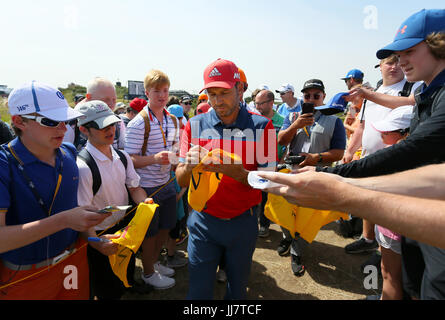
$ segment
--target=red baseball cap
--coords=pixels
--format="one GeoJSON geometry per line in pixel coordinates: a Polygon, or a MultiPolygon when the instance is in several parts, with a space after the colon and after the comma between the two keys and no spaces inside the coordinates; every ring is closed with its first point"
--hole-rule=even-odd
{"type": "Polygon", "coordinates": [[[196,111],[197,109],[197,114],[209,112],[207,111],[209,110],[211,106],[207,103],[202,103],[198,105],[196,111]]]}
{"type": "Polygon", "coordinates": [[[233,62],[226,60],[222,59],[218,59],[207,66],[204,72],[204,87],[200,92],[206,89],[216,87],[229,89],[233,88],[236,83],[240,81],[240,73],[237,66],[233,62]]]}
{"type": "Polygon", "coordinates": [[[137,112],[139,112],[146,106],[148,102],[144,99],[138,98],[134,98],[129,104],[131,108],[137,112]]]}

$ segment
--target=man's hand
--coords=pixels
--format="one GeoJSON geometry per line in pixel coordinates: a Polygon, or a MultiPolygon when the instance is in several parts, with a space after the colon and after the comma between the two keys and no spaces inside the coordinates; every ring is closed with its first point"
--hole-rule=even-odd
{"type": "Polygon", "coordinates": [[[90,247],[91,246],[106,256],[109,256],[117,253],[119,246],[119,244],[112,242],[111,239],[115,239],[121,237],[118,235],[110,234],[106,234],[101,236],[101,238],[106,239],[111,241],[107,242],[89,242],[90,247]]]}
{"type": "Polygon", "coordinates": [[[295,128],[299,129],[308,126],[312,126],[314,123],[314,118],[313,113],[308,113],[304,114],[298,113],[297,119],[290,125],[294,128],[295,128]]]}
{"type": "Polygon", "coordinates": [[[340,187],[347,184],[342,183],[342,177],[336,175],[320,172],[308,172],[297,174],[287,174],[272,172],[259,172],[260,176],[269,180],[283,185],[283,186],[265,189],[268,192],[283,196],[289,202],[301,206],[324,210],[334,209],[338,210],[340,207],[341,196],[340,187]]]}
{"type": "Polygon", "coordinates": [[[311,166],[315,166],[318,164],[319,156],[318,154],[308,153],[299,153],[299,155],[304,156],[306,157],[304,161],[299,164],[299,167],[311,166]]]}
{"type": "Polygon", "coordinates": [[[342,162],[346,164],[347,163],[351,162],[353,158],[354,154],[352,154],[346,150],[344,156],[342,160],[342,162]]]}
{"type": "Polygon", "coordinates": [[[352,102],[357,101],[363,99],[368,99],[369,96],[373,91],[362,86],[361,86],[354,88],[349,91],[349,95],[344,96],[344,99],[349,102],[352,102]]]}
{"type": "Polygon", "coordinates": [[[171,163],[170,162],[169,158],[173,156],[172,152],[168,151],[162,151],[154,155],[154,159],[156,164],[166,165],[171,163]]]}
{"type": "Polygon", "coordinates": [[[59,213],[63,219],[64,224],[66,228],[70,228],[76,231],[83,232],[99,224],[112,214],[110,213],[97,213],[97,208],[90,206],[85,206],[81,207],[78,207],[68,210],[59,213]]]}
{"type": "Polygon", "coordinates": [[[199,164],[202,160],[209,152],[208,150],[198,145],[191,148],[189,150],[186,154],[185,161],[186,168],[189,172],[190,171],[199,164]]]}
{"type": "Polygon", "coordinates": [[[241,183],[248,185],[247,178],[248,172],[240,162],[240,158],[238,158],[239,162],[235,162],[235,159],[227,155],[222,151],[218,153],[212,153],[212,156],[203,161],[203,170],[212,172],[216,172],[221,173],[230,177],[241,183]]]}

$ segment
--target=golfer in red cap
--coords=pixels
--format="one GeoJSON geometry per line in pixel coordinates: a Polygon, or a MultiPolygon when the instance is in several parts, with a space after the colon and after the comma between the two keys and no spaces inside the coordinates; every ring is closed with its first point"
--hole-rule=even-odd
{"type": "Polygon", "coordinates": [[[258,232],[257,216],[254,208],[261,200],[261,192],[250,187],[247,181],[248,172],[263,168],[276,168],[276,141],[275,130],[270,120],[260,115],[250,113],[239,105],[244,89],[237,66],[231,61],[219,59],[207,66],[204,72],[204,87],[201,91],[206,90],[212,109],[208,113],[191,118],[185,127],[181,142],[180,160],[176,172],[177,180],[180,186],[198,189],[201,185],[195,181],[190,184],[192,170],[209,151],[218,148],[230,153],[235,153],[241,158],[241,163],[228,163],[222,158],[222,164],[203,165],[201,170],[213,172],[221,180],[215,193],[207,199],[204,208],[199,211],[193,210],[188,219],[189,239],[188,243],[189,265],[189,299],[212,299],[217,266],[223,258],[227,277],[226,299],[246,299],[246,289],[258,232]],[[227,132],[235,133],[228,137],[227,132]]]}

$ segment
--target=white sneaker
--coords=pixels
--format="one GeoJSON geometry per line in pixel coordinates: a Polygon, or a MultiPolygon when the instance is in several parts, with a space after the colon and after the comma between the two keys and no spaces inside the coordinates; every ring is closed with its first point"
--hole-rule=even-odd
{"type": "Polygon", "coordinates": [[[155,271],[152,275],[147,277],[142,272],[141,276],[142,280],[147,284],[152,286],[153,288],[158,290],[167,289],[173,287],[175,284],[175,280],[171,278],[161,275],[159,272],[155,271]]]}
{"type": "Polygon", "coordinates": [[[167,277],[171,277],[175,275],[175,270],[171,268],[165,266],[160,263],[160,261],[157,261],[154,265],[154,270],[158,272],[162,275],[167,277]]]}

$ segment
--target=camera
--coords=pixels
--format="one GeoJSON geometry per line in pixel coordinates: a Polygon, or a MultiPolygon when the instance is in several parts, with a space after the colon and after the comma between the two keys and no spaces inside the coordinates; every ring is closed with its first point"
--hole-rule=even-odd
{"type": "Polygon", "coordinates": [[[304,161],[306,157],[305,156],[295,155],[287,155],[289,156],[285,157],[284,162],[287,164],[293,165],[297,165],[304,161]]]}

